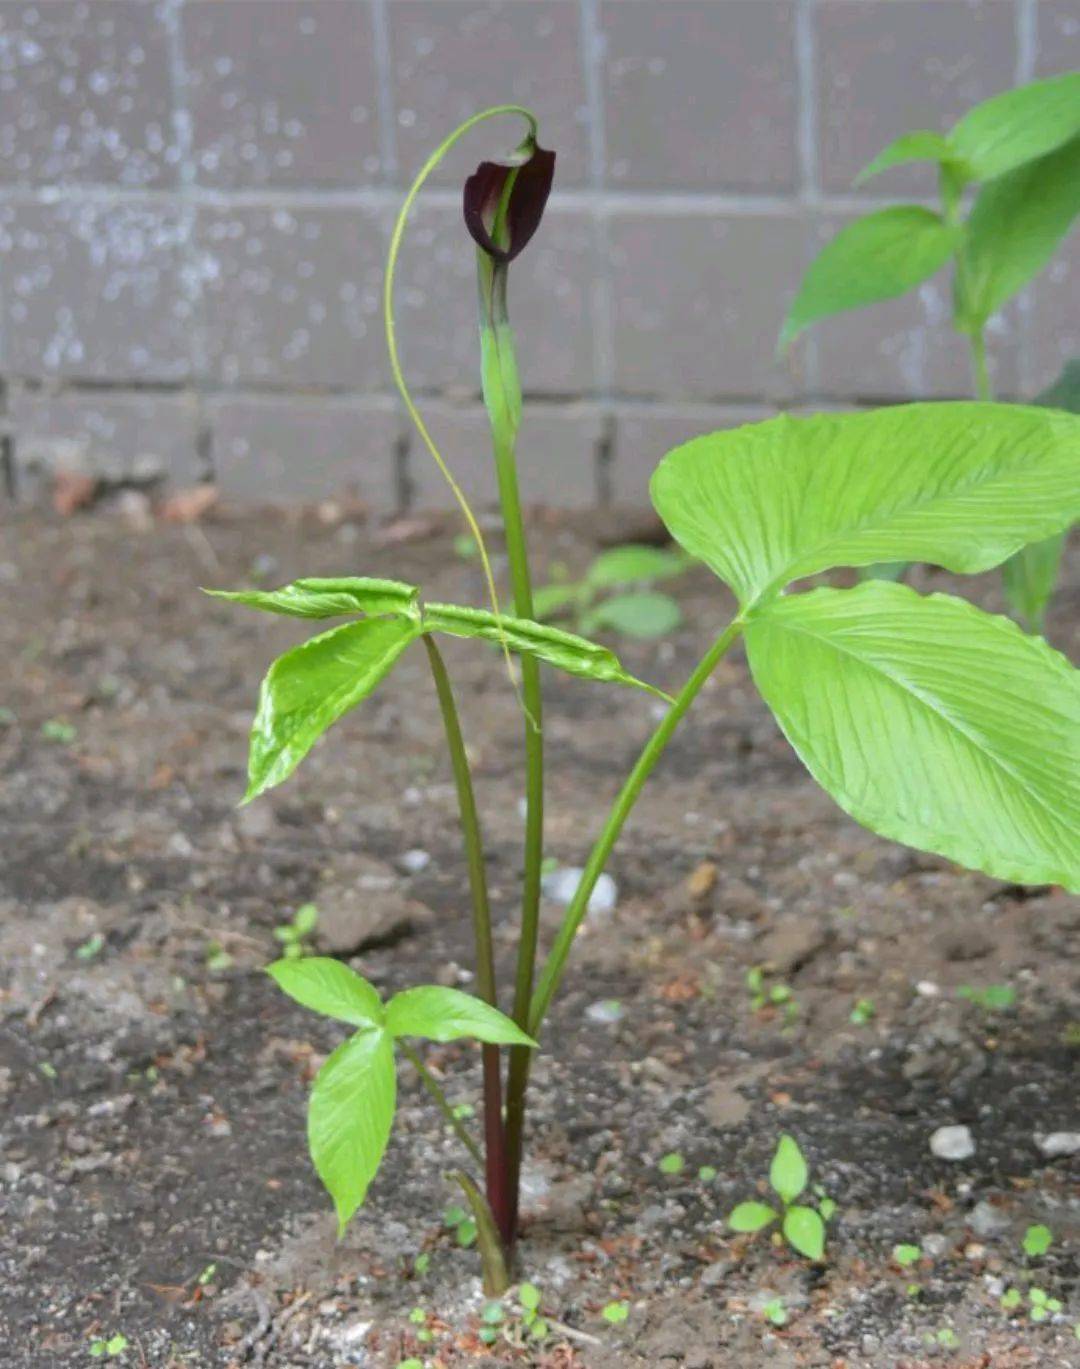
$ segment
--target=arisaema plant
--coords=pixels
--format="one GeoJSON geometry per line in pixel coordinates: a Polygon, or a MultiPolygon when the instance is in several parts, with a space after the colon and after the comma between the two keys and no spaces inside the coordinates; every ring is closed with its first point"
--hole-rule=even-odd
{"type": "Polygon", "coordinates": [[[484,567],[490,602],[480,607],[427,602],[417,586],[383,578],[301,579],[278,590],[225,593],[222,597],[253,608],[315,620],[345,619],[275,660],[264,679],[251,738],[247,801],[284,782],[328,728],[379,688],[394,689],[393,667],[407,651],[423,650],[429,662],[459,804],[472,909],[477,997],[429,985],[405,990],[384,1003],[375,987],[342,963],[320,958],[285,958],[270,968],[279,985],[299,1002],[354,1029],[321,1069],[311,1094],[308,1132],[313,1159],[345,1226],[363,1200],[392,1134],[397,1052],[409,1059],[462,1142],[466,1164],[459,1178],[475,1216],[487,1287],[496,1292],[506,1285],[516,1240],[529,1068],[596,883],[651,772],[718,661],[740,643],[765,703],[811,774],[854,819],[876,832],[1004,880],[1080,889],[1080,674],[1045,642],[951,594],[922,595],[903,585],[870,580],[851,588],[802,588],[801,582],[837,568],[925,559],[963,576],[985,571],[1065,529],[1080,511],[1080,419],[1057,410],[978,402],[919,404],[856,414],[777,419],[696,438],[665,456],[650,483],[655,508],[687,555],[707,565],[735,596],[736,607],[666,708],[600,824],[584,873],[540,965],[539,905],[543,836],[543,677],[553,670],[626,691],[625,710],[641,691],[660,692],[632,677],[609,649],[535,620],[515,448],[522,407],[506,291],[510,265],[539,226],[555,160],[539,148],[532,114],[504,106],[469,119],[429,158],[405,200],[393,235],[385,298],[391,361],[407,410],[455,493],[484,567]],[[488,117],[511,112],[527,121],[526,140],[506,162],[485,162],[464,187],[464,218],[478,255],[482,393],[491,418],[494,480],[503,514],[514,613],[504,612],[480,528],[413,400],[399,366],[393,318],[394,270],[409,211],[424,180],[450,146],[488,117]],[[452,684],[437,642],[446,634],[488,643],[495,671],[509,661],[521,716],[525,791],[518,945],[509,989],[493,952],[482,830],[452,684]],[[481,1041],[484,1107],[482,1143],[453,1110],[410,1039],[444,1041],[459,1036],[481,1041]]]}

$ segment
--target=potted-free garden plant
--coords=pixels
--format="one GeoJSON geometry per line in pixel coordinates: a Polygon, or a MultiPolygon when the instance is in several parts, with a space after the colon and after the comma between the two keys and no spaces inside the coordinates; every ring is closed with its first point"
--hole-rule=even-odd
{"type": "Polygon", "coordinates": [[[266,673],[250,738],[248,802],[286,779],[328,727],[390,680],[395,662],[410,649],[427,655],[457,792],[471,892],[477,996],[435,986],[412,987],[384,1002],[374,986],[337,959],[286,956],[269,969],[294,1000],[343,1022],[351,1032],[322,1066],[310,1094],[308,1135],[312,1157],[345,1229],[380,1166],[394,1119],[397,1055],[412,1061],[463,1144],[462,1186],[473,1208],[488,1290],[505,1288],[516,1241],[529,1068],[593,892],[629,814],[683,717],[723,656],[741,641],[757,687],[808,770],[851,816],[872,830],[1006,880],[1080,888],[1080,673],[1041,639],[950,594],[921,595],[905,585],[870,580],[849,589],[800,589],[800,582],[835,568],[921,558],[966,575],[1001,564],[1029,543],[1057,535],[1080,510],[1080,419],[1048,409],[975,402],[909,405],[856,414],[774,419],[694,439],[664,456],[651,481],[652,502],[676,541],[734,591],[738,608],[672,698],[602,821],[578,887],[540,964],[539,903],[543,854],[544,672],[557,669],[612,688],[649,690],[604,646],[535,620],[515,448],[522,406],[507,291],[511,266],[539,226],[554,174],[554,154],[539,147],[535,116],[514,105],[480,112],[452,133],[426,162],[405,198],[392,237],[385,286],[385,319],[392,369],[409,415],[454,493],[483,565],[489,604],[465,606],[428,602],[417,586],[385,578],[302,579],[273,591],[217,592],[220,597],[275,613],[344,621],[279,657],[266,673]],[[491,425],[494,470],[508,554],[511,611],[502,604],[480,526],[409,392],[399,364],[393,314],[395,268],[410,209],[426,179],[448,149],[484,120],[509,113],[526,121],[526,137],[510,158],[483,162],[464,186],[464,219],[477,259],[482,390],[491,425]],[[452,685],[437,642],[444,635],[483,639],[506,658],[520,705],[526,801],[517,957],[511,990],[497,982],[481,828],[452,685]],[[479,1039],[484,1099],[482,1143],[452,1110],[413,1042],[479,1039]]]}
{"type": "MultiPolygon", "coordinates": [[[[976,397],[986,400],[993,398],[986,342],[989,321],[1045,268],[1080,213],[1080,72],[1070,72],[1001,93],[969,110],[946,135],[925,129],[905,133],[883,150],[855,179],[861,185],[895,165],[926,161],[938,167],[939,208],[906,203],[867,214],[848,224],[827,244],[808,269],[780,334],[785,349],[802,331],[823,318],[909,293],[950,263],[953,270],[953,327],[968,340],[976,397]],[[978,187],[967,213],[965,196],[978,187]]],[[[1027,546],[1003,564],[1004,587],[1012,609],[1038,631],[1054,588],[1066,532],[1027,546]]],[[[1068,372],[1037,401],[1077,410],[1080,396],[1068,403],[1068,372]]]]}

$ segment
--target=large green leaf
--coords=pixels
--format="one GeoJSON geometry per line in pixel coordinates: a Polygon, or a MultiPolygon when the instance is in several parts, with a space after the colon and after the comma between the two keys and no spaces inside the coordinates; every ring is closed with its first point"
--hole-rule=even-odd
{"type": "Polygon", "coordinates": [[[367,1029],[354,1034],[329,1056],[316,1077],[309,1100],[308,1119],[308,1143],[315,1168],[334,1201],[340,1234],[361,1204],[382,1160],[390,1133],[396,1105],[396,1081],[392,1039],[384,1029],[367,1029]]]}
{"type": "Polygon", "coordinates": [[[1027,636],[1011,620],[987,614],[963,600],[941,595],[923,597],[903,585],[869,582],[850,590],[823,589],[776,599],[753,614],[745,631],[752,676],[789,740],[815,778],[851,816],[875,832],[1010,881],[1032,884],[1053,883],[1080,892],[1080,673],[1040,638],[1027,636]]]}
{"type": "Polygon", "coordinates": [[[536,1047],[537,1043],[520,1029],[510,1018],[481,1000],[458,990],[437,986],[422,986],[402,991],[390,1000],[387,1009],[387,1028],[393,1036],[412,1035],[439,1042],[444,1042],[463,1037],[471,1037],[487,1043],[536,1047]]]}
{"type": "Polygon", "coordinates": [[[654,694],[659,692],[625,671],[614,652],[576,635],[550,625],[504,615],[497,618],[490,610],[446,604],[429,603],[424,606],[424,629],[467,638],[480,638],[499,645],[503,639],[512,651],[530,654],[571,674],[589,679],[632,685],[654,694]]]}
{"type": "Polygon", "coordinates": [[[804,329],[822,318],[901,295],[935,274],[951,257],[959,244],[959,232],[927,208],[906,205],[875,212],[844,227],[824,248],[808,269],[781,332],[780,345],[783,349],[804,329]]]}
{"type": "Polygon", "coordinates": [[[927,130],[916,130],[900,136],[879,153],[856,177],[855,184],[860,185],[891,167],[918,161],[930,161],[943,164],[953,159],[955,154],[947,138],[939,133],[927,130]]]}
{"type": "Polygon", "coordinates": [[[1080,211],[1080,135],[1052,153],[996,179],[982,189],[968,219],[957,279],[958,327],[979,333],[987,320],[1046,266],[1080,211]]]}
{"type": "Polygon", "coordinates": [[[1080,133],[1080,72],[1072,72],[1035,82],[997,95],[972,108],[951,130],[947,141],[958,159],[962,160],[972,180],[990,180],[1049,153],[1080,133]]]}
{"type": "Polygon", "coordinates": [[[300,1004],[312,1010],[359,1027],[377,1027],[383,1025],[385,1014],[378,992],[371,984],[340,961],[330,958],[313,956],[281,959],[267,966],[267,971],[283,991],[300,1004]]]}
{"type": "Polygon", "coordinates": [[[414,620],[374,618],[340,626],[319,635],[275,660],[263,681],[251,735],[249,758],[249,780],[245,803],[286,778],[329,726],[371,693],[422,629],[414,620]]]}
{"type": "Polygon", "coordinates": [[[334,578],[304,578],[271,591],[239,591],[205,590],[210,596],[269,612],[308,619],[320,619],[361,613],[370,616],[390,614],[418,617],[418,588],[398,581],[366,577],[338,577],[334,578]]]}
{"type": "Polygon", "coordinates": [[[861,566],[883,561],[928,561],[965,574],[989,569],[1029,542],[1055,534],[1080,513],[1080,418],[1034,407],[971,403],[914,404],[859,413],[778,418],[697,438],[666,455],[651,480],[651,494],[656,509],[676,539],[731,586],[745,608],[796,579],[839,566],[861,566]]]}

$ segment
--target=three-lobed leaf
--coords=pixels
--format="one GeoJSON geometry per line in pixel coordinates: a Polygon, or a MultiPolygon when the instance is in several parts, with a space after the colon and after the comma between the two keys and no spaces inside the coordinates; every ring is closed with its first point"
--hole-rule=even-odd
{"type": "Polygon", "coordinates": [[[246,802],[288,777],[326,729],[373,691],[421,630],[417,622],[408,618],[373,618],[332,628],[277,658],[264,678],[251,734],[246,802]]]}
{"type": "Polygon", "coordinates": [[[536,1048],[537,1043],[517,1026],[509,1017],[480,999],[451,988],[436,986],[420,986],[403,991],[390,1000],[386,1010],[386,1028],[394,1036],[411,1035],[442,1043],[463,1037],[471,1037],[490,1044],[518,1045],[536,1048]]]}
{"type": "Polygon", "coordinates": [[[268,966],[267,971],[283,991],[301,1005],[321,1014],[361,1027],[380,1027],[384,1024],[385,1012],[378,992],[371,984],[339,960],[326,957],[304,957],[297,959],[281,959],[268,966]]]}
{"type": "Polygon", "coordinates": [[[320,1070],[313,1085],[308,1108],[308,1142],[314,1166],[334,1201],[340,1234],[361,1204],[382,1160],[389,1137],[396,1105],[396,1077],[392,1039],[386,1029],[371,1028],[356,1033],[333,1051],[320,1070]]]}
{"type": "Polygon", "coordinates": [[[786,1206],[790,1204],[805,1190],[808,1180],[808,1170],[806,1162],[796,1142],[790,1135],[784,1134],[780,1139],[770,1167],[769,1181],[772,1188],[780,1197],[786,1206]]]}
{"type": "Polygon", "coordinates": [[[963,600],[943,595],[923,597],[903,585],[869,582],[850,590],[823,589],[776,599],[753,614],[746,628],[747,651],[754,680],[792,745],[814,777],[854,819],[880,834],[1015,883],[1060,885],[1080,893],[1080,673],[1040,638],[1027,636],[1010,620],[989,615],[963,600]]]}
{"type": "Polygon", "coordinates": [[[672,534],[687,551],[703,560],[733,589],[745,610],[795,580],[839,566],[857,567],[885,561],[927,561],[964,574],[989,569],[1029,542],[1056,534],[1080,513],[1080,418],[1036,407],[960,402],[900,406],[861,413],[779,418],[694,439],[666,455],[654,474],[650,486],[653,503],[672,534]]]}
{"type": "Polygon", "coordinates": [[[212,597],[277,614],[310,619],[321,619],[358,614],[377,616],[389,614],[418,617],[418,587],[397,581],[368,577],[312,578],[308,577],[269,591],[240,591],[204,590],[212,597]]]}
{"type": "Polygon", "coordinates": [[[1045,267],[1080,212],[1080,135],[1037,161],[1030,162],[989,183],[980,192],[968,220],[961,253],[957,288],[958,326],[967,331],[981,333],[986,321],[1045,267]]]}
{"type": "Polygon", "coordinates": [[[959,231],[931,210],[916,205],[902,205],[869,214],[845,226],[820,252],[806,272],[782,329],[780,346],[783,350],[806,328],[822,318],[902,295],[938,272],[959,246],[959,231]]]}

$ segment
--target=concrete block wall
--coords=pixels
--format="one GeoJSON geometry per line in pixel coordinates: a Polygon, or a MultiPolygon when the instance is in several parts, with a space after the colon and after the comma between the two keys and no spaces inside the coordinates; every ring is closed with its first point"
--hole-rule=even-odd
{"type": "MultiPolygon", "coordinates": [[[[394,210],[423,156],[456,122],[483,105],[514,99],[537,108],[545,143],[559,151],[556,192],[538,238],[514,267],[510,288],[530,409],[524,436],[526,496],[548,504],[645,503],[647,476],[664,449],[692,433],[790,408],[967,394],[965,349],[947,330],[948,280],[935,279],[910,298],[827,323],[779,364],[773,346],[788,301],[817,245],[847,219],[873,205],[933,192],[924,172],[901,168],[854,192],[851,178],[876,150],[909,126],[946,126],[972,103],[1014,83],[1080,66],[1080,11],[1075,0],[0,0],[0,362],[7,491],[28,491],[49,464],[84,465],[115,481],[214,479],[236,499],[313,500],[348,489],[379,511],[446,503],[446,494],[405,424],[388,375],[379,311],[383,261],[394,210]]],[[[477,392],[472,246],[460,223],[460,181],[476,162],[517,140],[514,125],[488,127],[452,156],[418,206],[397,292],[405,367],[466,483],[484,490],[489,472],[477,392]]],[[[1080,349],[1080,245],[1075,234],[1047,275],[996,323],[991,348],[1000,391],[1030,396],[1080,349]]]]}

